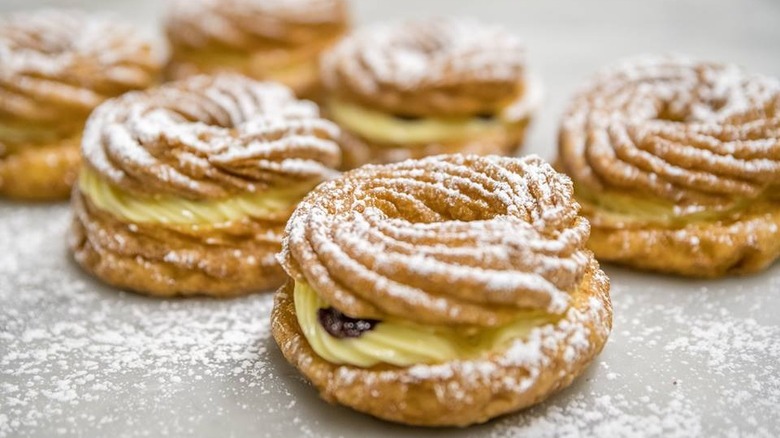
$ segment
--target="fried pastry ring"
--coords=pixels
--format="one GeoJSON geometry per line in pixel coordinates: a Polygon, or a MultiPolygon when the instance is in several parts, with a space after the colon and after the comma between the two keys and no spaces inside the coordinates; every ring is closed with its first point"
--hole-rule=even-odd
{"type": "Polygon", "coordinates": [[[602,73],[576,96],[562,122],[559,160],[560,168],[574,179],[577,197],[593,227],[590,244],[599,259],[645,269],[688,276],[707,277],[758,272],[780,258],[780,82],[766,77],[748,74],[734,65],[699,62],[676,55],[629,60],[602,73]]]}
{"type": "Polygon", "coordinates": [[[571,182],[537,157],[515,158],[452,155],[362,167],[318,187],[299,205],[288,223],[279,260],[291,279],[278,291],[272,316],[272,332],[285,357],[317,387],[323,398],[390,421],[427,426],[466,426],[533,405],[570,384],[601,350],[612,327],[608,279],[585,246],[590,228],[572,198],[571,182]]]}
{"type": "Polygon", "coordinates": [[[282,85],[260,83],[238,75],[222,75],[214,77],[198,76],[145,92],[129,93],[100,105],[89,119],[82,144],[86,164],[73,193],[74,220],[71,247],[76,259],[86,270],[112,285],[158,296],[199,294],[226,297],[280,286],[285,276],[273,256],[279,251],[283,227],[292,210],[307,191],[331,175],[339,159],[339,149],[334,139],[339,134],[335,125],[318,117],[316,104],[295,99],[291,91],[282,85]]]}
{"type": "Polygon", "coordinates": [[[346,2],[342,0],[176,0],[171,4],[166,23],[166,33],[172,47],[172,56],[167,75],[176,80],[195,74],[225,72],[237,72],[261,80],[274,80],[289,86],[301,97],[316,98],[321,89],[318,74],[320,54],[339,40],[349,27],[349,16],[346,2]]]}
{"type": "Polygon", "coordinates": [[[0,19],[0,195],[27,200],[54,200],[67,198],[80,165],[79,144],[84,123],[91,110],[104,100],[130,90],[147,88],[158,80],[161,64],[149,41],[140,37],[137,30],[110,20],[73,11],[43,10],[13,14],[0,19]]]}
{"type": "Polygon", "coordinates": [[[469,20],[450,18],[389,23],[366,28],[346,37],[323,57],[322,76],[325,89],[325,106],[328,116],[341,126],[344,136],[344,167],[353,168],[365,163],[384,163],[445,153],[512,154],[522,143],[526,127],[540,97],[539,85],[526,72],[525,50],[523,44],[506,30],[469,20]]]}

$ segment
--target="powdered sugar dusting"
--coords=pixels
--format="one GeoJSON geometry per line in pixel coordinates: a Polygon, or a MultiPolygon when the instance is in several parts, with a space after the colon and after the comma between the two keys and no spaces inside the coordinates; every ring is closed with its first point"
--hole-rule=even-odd
{"type": "MultiPolygon", "coordinates": [[[[749,436],[773,438],[780,429],[780,421],[771,414],[780,404],[780,326],[770,317],[760,321],[743,313],[753,314],[769,299],[768,295],[745,307],[746,300],[756,299],[756,292],[739,286],[702,287],[695,291],[681,291],[675,296],[675,306],[653,300],[654,294],[662,294],[679,281],[662,279],[662,285],[645,286],[643,295],[633,289],[614,284],[626,274],[620,271],[613,279],[612,297],[615,308],[615,326],[609,344],[589,379],[602,384],[580,384],[565,392],[559,399],[532,409],[527,414],[505,419],[493,427],[489,435],[495,438],[518,436],[561,437],[596,436],[636,438],[645,437],[749,436]],[[642,373],[615,371],[635,369],[640,364],[649,364],[649,368],[642,373]]],[[[776,273],[764,277],[773,294],[780,291],[780,277],[776,273]]]]}
{"type": "MultiPolygon", "coordinates": [[[[173,400],[184,398],[199,384],[223,382],[212,394],[213,400],[229,400],[236,397],[267,394],[274,383],[266,358],[269,341],[268,317],[272,304],[270,295],[260,295],[232,301],[159,301],[107,290],[73,270],[63,246],[68,216],[62,207],[49,212],[35,211],[33,215],[5,210],[0,229],[0,238],[5,244],[0,260],[0,353],[0,437],[25,436],[35,430],[52,430],[57,434],[77,434],[77,423],[88,423],[96,435],[113,435],[103,429],[123,423],[135,428],[153,427],[128,410],[99,414],[101,404],[126,404],[127,408],[152,415],[159,407],[176,405],[173,400]],[[38,233],[23,239],[13,239],[14,234],[25,229],[27,224],[36,226],[38,233]]],[[[155,425],[154,435],[180,436],[194,433],[193,425],[207,417],[224,415],[218,409],[206,412],[185,404],[181,408],[189,411],[171,424],[155,425]]],[[[250,413],[254,405],[245,404],[237,409],[250,413]]]]}
{"type": "MultiPolygon", "coordinates": [[[[269,296],[255,296],[233,301],[157,301],[109,290],[89,279],[67,260],[64,238],[69,220],[66,206],[25,206],[0,204],[0,303],[0,437],[76,435],[107,436],[177,436],[232,430],[239,436],[348,436],[356,430],[401,437],[409,436],[410,429],[384,423],[323,402],[281,358],[268,334],[269,296]]],[[[464,430],[447,430],[448,436],[546,437],[612,436],[621,437],[774,437],[780,428],[775,411],[780,400],[779,333],[774,307],[780,288],[780,266],[761,276],[717,282],[695,282],[640,275],[617,269],[610,270],[615,319],[609,344],[588,372],[571,388],[528,411],[464,430]]],[[[417,436],[437,436],[435,431],[413,429],[417,436]]],[[[535,360],[518,352],[518,360],[535,360]]]]}

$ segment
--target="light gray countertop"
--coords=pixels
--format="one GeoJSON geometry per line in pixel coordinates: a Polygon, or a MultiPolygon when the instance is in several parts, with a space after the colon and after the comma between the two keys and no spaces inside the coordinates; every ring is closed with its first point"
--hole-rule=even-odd
{"type": "MultiPolygon", "coordinates": [[[[533,409],[469,429],[424,430],[388,424],[321,401],[295,370],[284,361],[269,334],[270,295],[258,295],[230,301],[194,300],[159,301],[110,289],[87,277],[68,259],[65,243],[70,218],[67,205],[23,205],[0,202],[0,437],[104,436],[108,437],[175,436],[253,437],[258,436],[366,436],[609,437],[780,436],[780,265],[754,277],[698,281],[635,273],[608,265],[615,309],[614,332],[602,355],[573,386],[533,409]]],[[[553,159],[558,119],[567,100],[578,85],[600,67],[623,57],[642,53],[675,52],[741,64],[752,71],[780,77],[780,2],[773,0],[649,0],[551,1],[353,0],[358,24],[387,18],[435,15],[471,16],[508,25],[527,40],[533,68],[545,83],[546,98],[524,150],[553,159]]],[[[152,31],[163,9],[161,0],[47,2],[109,10],[152,31]]],[[[48,3],[28,0],[0,0],[0,12],[48,3]]]]}

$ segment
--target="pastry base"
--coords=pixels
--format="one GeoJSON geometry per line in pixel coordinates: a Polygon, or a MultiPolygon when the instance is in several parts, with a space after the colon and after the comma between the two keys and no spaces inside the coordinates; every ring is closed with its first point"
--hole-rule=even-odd
{"type": "Polygon", "coordinates": [[[517,341],[505,351],[489,353],[480,358],[454,361],[438,365],[418,365],[411,367],[397,367],[385,364],[367,368],[335,364],[325,361],[314,352],[303,335],[297,321],[293,300],[293,282],[289,281],[277,293],[271,321],[273,335],[287,360],[307,377],[327,401],[344,405],[385,420],[419,426],[468,426],[539,403],[553,393],[566,387],[581,373],[602,349],[611,330],[612,316],[608,279],[594,261],[576,292],[572,296],[572,306],[564,318],[556,324],[535,330],[527,341],[517,341]]]}
{"type": "Polygon", "coordinates": [[[36,201],[51,201],[68,199],[81,163],[80,146],[81,134],[62,139],[54,143],[39,145],[21,146],[17,148],[18,152],[0,158],[0,195],[17,200],[36,201]]]}
{"type": "Polygon", "coordinates": [[[416,159],[434,155],[458,153],[484,155],[514,155],[521,149],[527,128],[532,118],[528,117],[502,130],[499,134],[482,136],[478,138],[452,142],[402,146],[372,142],[342,128],[341,144],[343,153],[342,158],[342,170],[357,168],[365,164],[383,164],[397,162],[409,159],[416,159]]]}
{"type": "Polygon", "coordinates": [[[613,225],[597,207],[581,202],[583,215],[589,218],[592,226],[590,239],[588,244],[600,261],[609,262],[645,270],[691,277],[710,278],[728,275],[741,275],[754,273],[764,270],[780,257],[780,202],[765,201],[754,204],[748,209],[737,216],[718,221],[702,221],[676,227],[659,225],[626,224],[613,225]]]}
{"type": "Polygon", "coordinates": [[[248,219],[218,228],[214,226],[201,227],[186,225],[175,227],[158,224],[130,224],[96,208],[75,188],[72,199],[74,214],[69,244],[75,259],[85,270],[105,282],[116,287],[158,297],[187,296],[198,295],[225,298],[276,288],[283,283],[285,275],[273,256],[281,249],[281,235],[285,224],[260,222],[248,219]],[[170,256],[175,250],[177,257],[170,256]]]}

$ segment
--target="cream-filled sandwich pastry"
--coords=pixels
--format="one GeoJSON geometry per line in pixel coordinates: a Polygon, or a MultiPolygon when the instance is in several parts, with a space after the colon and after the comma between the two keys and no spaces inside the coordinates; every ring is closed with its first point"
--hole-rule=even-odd
{"type": "Polygon", "coordinates": [[[585,246],[590,228],[572,198],[572,183],[536,156],[524,159],[454,155],[444,155],[394,164],[365,166],[319,186],[300,204],[287,224],[280,261],[290,278],[277,294],[272,315],[272,332],[286,359],[312,382],[325,399],[390,421],[427,426],[465,426],[528,407],[569,385],[602,349],[612,327],[608,279],[585,246]]]}
{"type": "Polygon", "coordinates": [[[421,20],[375,25],[358,31],[344,39],[323,57],[322,68],[326,113],[343,129],[344,167],[351,168],[366,163],[384,163],[445,153],[512,154],[521,146],[531,116],[541,97],[540,85],[527,71],[525,49],[519,39],[504,29],[469,20],[450,18],[421,20]]]}
{"type": "Polygon", "coordinates": [[[42,201],[67,199],[79,170],[81,160],[79,152],[80,141],[85,122],[91,111],[103,101],[129,91],[147,88],[158,83],[162,61],[150,40],[142,37],[139,30],[108,18],[76,11],[49,9],[14,13],[0,18],[0,195],[16,199],[42,201]]]}
{"type": "Polygon", "coordinates": [[[747,274],[764,270],[780,256],[780,81],[765,76],[750,74],[735,65],[702,62],[678,56],[646,56],[622,62],[599,75],[574,98],[562,122],[558,164],[574,180],[576,195],[593,227],[590,245],[599,259],[642,269],[698,277],[716,277],[731,274],[747,274]]]}
{"type": "Polygon", "coordinates": [[[237,75],[223,75],[214,77],[199,76],[144,92],[130,93],[101,105],[89,119],[83,139],[84,168],[79,177],[72,200],[75,214],[70,245],[78,262],[87,270],[112,285],[154,295],[194,295],[231,296],[278,286],[283,280],[283,272],[273,257],[279,250],[284,223],[303,196],[323,180],[332,176],[339,161],[338,130],[333,124],[320,118],[315,104],[297,100],[289,89],[280,85],[259,82],[237,75]]]}

